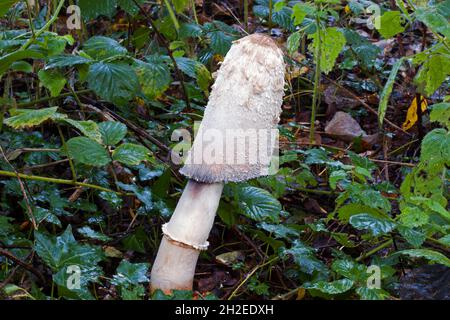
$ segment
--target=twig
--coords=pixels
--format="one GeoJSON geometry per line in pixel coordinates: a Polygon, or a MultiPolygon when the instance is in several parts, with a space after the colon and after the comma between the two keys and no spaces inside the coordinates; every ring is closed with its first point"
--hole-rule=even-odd
{"type": "Polygon", "coordinates": [[[28,264],[23,261],[8,251],[4,249],[0,248],[0,255],[4,256],[7,258],[11,260],[18,265],[19,265],[37,276],[42,283],[45,283],[45,279],[43,275],[31,265],[28,264]]]}

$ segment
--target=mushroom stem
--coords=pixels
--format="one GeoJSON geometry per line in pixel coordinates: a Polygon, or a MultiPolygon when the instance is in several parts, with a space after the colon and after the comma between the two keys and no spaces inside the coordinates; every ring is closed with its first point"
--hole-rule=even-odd
{"type": "Polygon", "coordinates": [[[222,192],[223,188],[223,183],[215,183],[209,184],[196,182],[192,180],[189,180],[170,220],[163,228],[164,236],[161,242],[151,273],[151,290],[160,289],[166,293],[170,293],[173,290],[192,290],[194,274],[200,250],[205,250],[208,245],[207,239],[212,228],[222,192]]]}

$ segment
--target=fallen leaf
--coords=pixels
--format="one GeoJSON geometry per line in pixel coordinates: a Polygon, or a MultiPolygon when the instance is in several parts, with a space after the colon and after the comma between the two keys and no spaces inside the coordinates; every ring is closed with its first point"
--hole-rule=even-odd
{"type": "MultiPolygon", "coordinates": [[[[418,121],[417,108],[417,97],[415,97],[411,103],[408,109],[405,121],[401,127],[405,130],[409,130],[418,121]]],[[[421,100],[421,108],[422,112],[426,111],[428,104],[425,98],[421,96],[420,98],[421,100]]]]}

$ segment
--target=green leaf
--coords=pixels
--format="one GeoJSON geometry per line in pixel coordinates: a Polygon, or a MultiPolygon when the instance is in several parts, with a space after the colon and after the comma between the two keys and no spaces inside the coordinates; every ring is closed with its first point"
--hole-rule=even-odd
{"type": "Polygon", "coordinates": [[[431,6],[428,6],[425,8],[420,7],[416,9],[415,14],[418,20],[422,21],[425,25],[433,31],[439,33],[443,35],[447,38],[450,38],[450,26],[448,21],[445,17],[441,15],[435,7],[431,6]]]}
{"type": "Polygon", "coordinates": [[[362,300],[383,300],[389,297],[391,295],[385,291],[381,289],[375,288],[370,288],[363,286],[356,289],[356,293],[360,296],[362,300]]]}
{"type": "Polygon", "coordinates": [[[380,101],[378,111],[378,119],[380,127],[382,126],[387,108],[389,100],[395,81],[395,79],[400,68],[403,62],[403,59],[399,59],[393,66],[388,79],[386,83],[380,96],[380,101]]]}
{"type": "Polygon", "coordinates": [[[411,249],[407,250],[403,250],[395,253],[395,255],[399,254],[403,255],[407,255],[414,258],[424,258],[432,262],[444,265],[448,267],[450,267],[450,259],[446,257],[446,256],[439,252],[428,249],[411,249]]]}
{"type": "Polygon", "coordinates": [[[92,60],[82,56],[74,55],[62,54],[64,55],[59,55],[51,57],[46,65],[46,69],[60,68],[65,67],[71,67],[71,66],[87,64],[92,62],[92,60]]]}
{"type": "Polygon", "coordinates": [[[237,195],[239,208],[244,215],[254,220],[259,221],[263,221],[278,222],[282,208],[280,203],[267,191],[263,189],[251,186],[246,186],[238,189],[237,195]]]}
{"type": "Polygon", "coordinates": [[[106,145],[113,146],[119,143],[126,135],[127,131],[127,127],[123,123],[115,121],[104,121],[106,122],[101,122],[99,125],[99,129],[101,134],[103,143],[106,145]]]}
{"type": "Polygon", "coordinates": [[[44,54],[38,51],[37,51],[29,49],[27,50],[18,50],[0,57],[0,76],[2,76],[10,67],[13,63],[20,60],[32,58],[35,59],[41,59],[45,58],[44,54]]]}
{"type": "Polygon", "coordinates": [[[366,280],[368,276],[367,272],[366,274],[367,268],[363,265],[359,264],[353,261],[346,258],[344,259],[338,259],[334,260],[331,267],[334,272],[355,282],[362,282],[366,280]]]}
{"type": "Polygon", "coordinates": [[[81,10],[81,15],[85,21],[91,20],[96,18],[99,16],[105,16],[111,18],[115,12],[117,4],[117,0],[104,0],[100,1],[84,0],[78,0],[78,4],[81,10]]]}
{"type": "Polygon", "coordinates": [[[309,4],[303,3],[296,3],[292,9],[293,10],[292,15],[294,19],[294,23],[295,25],[299,25],[303,22],[304,18],[308,15],[312,16],[315,12],[315,8],[309,4]]]}
{"type": "Polygon", "coordinates": [[[413,246],[417,248],[421,246],[425,240],[427,236],[423,233],[407,226],[399,225],[398,227],[398,231],[407,242],[413,246]]]}
{"type": "Polygon", "coordinates": [[[302,35],[298,32],[294,32],[288,37],[287,42],[287,46],[289,54],[292,55],[299,49],[300,42],[301,36],[302,35]]]}
{"type": "Polygon", "coordinates": [[[293,237],[297,237],[301,234],[300,233],[299,231],[293,228],[288,227],[281,224],[269,224],[265,222],[263,222],[258,224],[258,227],[261,228],[266,231],[274,234],[275,238],[282,238],[290,240],[293,237]]]}
{"type": "Polygon", "coordinates": [[[95,122],[91,120],[85,121],[78,121],[67,118],[63,120],[68,123],[77,129],[84,135],[87,137],[100,143],[102,142],[102,138],[101,134],[99,130],[99,126],[95,122]]]}
{"type": "Polygon", "coordinates": [[[159,56],[152,56],[147,58],[148,62],[138,61],[140,60],[135,60],[135,64],[133,66],[136,71],[137,76],[143,92],[146,97],[150,99],[157,99],[168,89],[171,82],[172,81],[169,68],[159,56]]]}
{"type": "Polygon", "coordinates": [[[113,239],[109,237],[100,232],[98,232],[94,230],[90,227],[89,226],[85,226],[77,229],[77,232],[87,238],[102,241],[109,241],[113,239]]]}
{"type": "Polygon", "coordinates": [[[294,261],[298,266],[301,271],[308,274],[312,274],[317,271],[319,273],[327,273],[328,269],[325,264],[316,257],[314,253],[315,253],[313,248],[307,246],[300,241],[296,239],[292,244],[291,249],[284,249],[280,251],[280,256],[291,255],[294,259],[294,261]]]}
{"type": "Polygon", "coordinates": [[[11,70],[18,72],[22,72],[29,73],[33,72],[33,67],[30,63],[23,61],[15,61],[11,66],[11,70]]]}
{"type": "Polygon", "coordinates": [[[38,73],[39,79],[41,83],[39,83],[50,91],[52,97],[55,97],[59,95],[67,82],[64,76],[59,72],[55,70],[40,70],[38,73]]]}
{"type": "Polygon", "coordinates": [[[136,74],[130,66],[124,63],[109,63],[99,62],[90,66],[87,78],[90,89],[94,90],[94,92],[102,98],[113,103],[122,103],[131,100],[137,92],[139,87],[139,82],[136,74]]]}
{"type": "MultiPolygon", "coordinates": [[[[330,27],[320,32],[321,50],[321,57],[314,57],[316,62],[320,59],[320,65],[321,71],[327,74],[332,70],[335,64],[337,57],[344,47],[346,40],[344,35],[338,28],[334,27],[330,27]]],[[[310,51],[315,53],[317,48],[318,42],[318,36],[317,32],[308,37],[314,39],[310,47],[310,51]]]]}
{"type": "Polygon", "coordinates": [[[219,30],[217,31],[213,31],[208,33],[208,38],[210,39],[210,43],[211,49],[215,52],[213,53],[219,54],[223,56],[225,56],[231,47],[234,37],[226,34],[225,32],[219,30]]]}
{"type": "Polygon", "coordinates": [[[375,26],[381,35],[386,39],[388,39],[405,30],[404,24],[404,20],[403,16],[400,11],[387,11],[381,16],[375,18],[375,26]]]}
{"type": "MultiPolygon", "coordinates": [[[[133,16],[139,13],[139,7],[131,0],[117,0],[119,6],[128,13],[133,16]]],[[[141,5],[146,1],[144,0],[137,0],[136,2],[141,5]]]]}
{"type": "Polygon", "coordinates": [[[311,289],[318,290],[323,293],[330,294],[330,295],[341,294],[349,290],[353,287],[354,282],[348,279],[340,279],[342,280],[337,280],[332,282],[320,281],[312,283],[306,283],[302,285],[303,288],[311,290],[311,289]]]}
{"type": "Polygon", "coordinates": [[[374,45],[368,40],[355,31],[350,29],[344,28],[340,30],[344,33],[348,45],[351,46],[351,50],[346,51],[346,56],[354,60],[354,56],[353,51],[359,61],[368,69],[372,68],[375,64],[376,58],[380,54],[382,50],[378,46],[374,45]]]}
{"type": "Polygon", "coordinates": [[[132,166],[137,165],[143,161],[148,159],[149,150],[143,146],[130,143],[124,143],[116,148],[113,152],[112,156],[114,161],[118,161],[124,164],[132,166]]]}
{"type": "Polygon", "coordinates": [[[94,36],[89,39],[84,43],[83,50],[90,56],[98,60],[99,60],[116,56],[125,56],[128,52],[126,48],[122,46],[115,40],[111,38],[102,36],[94,36]]]}
{"type": "Polygon", "coordinates": [[[13,5],[19,1],[20,0],[2,0],[2,2],[0,4],[0,16],[4,16],[13,5]]]}
{"type": "Polygon", "coordinates": [[[338,182],[347,178],[347,172],[343,170],[335,170],[337,171],[333,171],[330,175],[329,180],[330,187],[334,190],[335,190],[338,182]]]}
{"type": "Polygon", "coordinates": [[[115,285],[127,287],[141,283],[149,282],[149,279],[146,274],[147,274],[149,267],[149,263],[131,263],[126,260],[122,260],[120,264],[117,268],[116,273],[113,277],[111,282],[115,285]]]}
{"type": "Polygon", "coordinates": [[[358,214],[351,217],[349,221],[352,226],[359,230],[368,230],[375,236],[383,235],[392,231],[396,226],[396,224],[390,220],[372,216],[371,214],[358,214]]]}
{"type": "Polygon", "coordinates": [[[177,13],[180,13],[184,11],[187,7],[190,1],[191,0],[173,0],[171,1],[174,6],[177,13]]]}
{"type": "Polygon", "coordinates": [[[109,163],[111,160],[108,153],[102,145],[95,141],[86,137],[76,137],[67,141],[68,152],[70,157],[84,164],[94,166],[103,166],[109,163]]]}
{"type": "Polygon", "coordinates": [[[449,129],[450,131],[450,103],[446,102],[442,102],[444,103],[433,104],[435,105],[430,106],[431,111],[430,116],[430,121],[438,122],[444,126],[446,126],[448,131],[449,129]]]}
{"type": "Polygon", "coordinates": [[[427,162],[429,166],[434,166],[439,167],[450,164],[450,135],[448,131],[444,129],[434,129],[425,136],[422,143],[420,162],[427,162]]]}
{"type": "Polygon", "coordinates": [[[447,55],[442,54],[438,53],[435,53],[430,55],[420,68],[414,80],[420,92],[427,96],[431,96],[441,85],[444,81],[450,74],[450,60],[447,55]]]}
{"type": "Polygon", "coordinates": [[[49,107],[51,108],[37,109],[38,110],[30,109],[17,109],[13,112],[17,114],[3,121],[5,124],[15,129],[22,129],[31,127],[39,125],[44,122],[48,120],[53,119],[51,120],[60,119],[66,117],[66,116],[57,112],[58,107],[49,107]]]}

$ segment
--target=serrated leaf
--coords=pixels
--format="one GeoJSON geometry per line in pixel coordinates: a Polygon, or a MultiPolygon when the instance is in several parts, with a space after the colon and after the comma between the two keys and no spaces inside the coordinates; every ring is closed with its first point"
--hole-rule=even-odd
{"type": "Polygon", "coordinates": [[[111,160],[108,153],[102,145],[95,141],[86,137],[76,137],[67,141],[67,145],[69,156],[74,159],[84,164],[94,166],[103,166],[109,163],[111,160]]]}
{"type": "Polygon", "coordinates": [[[425,136],[422,142],[421,156],[420,158],[421,162],[427,162],[431,166],[439,166],[448,165],[450,162],[450,136],[449,132],[444,129],[434,129],[425,136]]]}
{"type": "Polygon", "coordinates": [[[407,242],[413,246],[417,248],[421,246],[425,240],[427,236],[423,233],[407,226],[399,225],[398,227],[398,231],[407,242]]]}
{"type": "Polygon", "coordinates": [[[263,221],[278,222],[282,208],[280,203],[267,191],[263,189],[251,186],[247,186],[239,188],[237,196],[238,198],[238,203],[241,213],[250,218],[256,221],[263,221]]]}
{"type": "Polygon", "coordinates": [[[400,11],[387,11],[381,16],[375,18],[375,26],[381,35],[386,39],[388,39],[405,30],[404,24],[404,20],[403,16],[400,11]]]}
{"type": "Polygon", "coordinates": [[[115,12],[117,4],[117,0],[104,0],[100,1],[84,0],[78,0],[78,4],[81,10],[81,15],[85,21],[91,20],[96,18],[100,16],[105,16],[111,18],[115,12]]]}
{"type": "Polygon", "coordinates": [[[441,264],[450,267],[450,259],[446,257],[446,256],[439,252],[428,249],[410,249],[408,250],[404,250],[396,252],[395,254],[407,255],[414,258],[424,258],[432,262],[441,264]]]}
{"type": "Polygon", "coordinates": [[[296,52],[298,51],[300,43],[301,35],[299,32],[294,32],[288,37],[287,42],[287,46],[289,54],[292,55],[296,52]]]}
{"type": "Polygon", "coordinates": [[[37,109],[38,110],[30,109],[15,109],[15,115],[3,121],[5,124],[15,129],[22,129],[32,127],[40,124],[50,119],[60,119],[66,117],[66,116],[57,112],[58,107],[49,107],[51,108],[37,109]]]}
{"type": "Polygon", "coordinates": [[[59,95],[67,82],[65,78],[61,73],[56,70],[40,70],[38,73],[40,84],[46,88],[50,91],[52,97],[55,97],[59,95]]]}
{"type": "Polygon", "coordinates": [[[292,244],[291,249],[285,249],[280,252],[280,255],[284,256],[287,255],[291,255],[301,271],[309,274],[313,274],[314,272],[323,273],[327,273],[328,269],[325,264],[316,257],[314,253],[315,253],[313,248],[307,246],[300,241],[296,239],[292,244]]]}
{"type": "Polygon", "coordinates": [[[332,295],[341,294],[345,292],[346,292],[352,288],[354,283],[351,280],[347,279],[340,279],[342,280],[337,280],[332,282],[320,281],[312,283],[306,283],[302,285],[303,288],[311,290],[311,289],[318,290],[323,293],[329,294],[332,295]]]}
{"type": "Polygon", "coordinates": [[[294,24],[296,25],[300,25],[303,21],[307,15],[314,15],[315,11],[314,7],[308,4],[304,3],[296,3],[292,9],[293,10],[292,15],[294,19],[294,24]]]}
{"type": "Polygon", "coordinates": [[[442,103],[435,104],[431,106],[430,105],[431,110],[430,117],[430,121],[433,121],[441,123],[442,125],[447,127],[447,130],[450,130],[450,103],[444,102],[442,103]]]}
{"type": "Polygon", "coordinates": [[[378,236],[389,233],[396,227],[395,223],[387,219],[384,219],[367,214],[363,213],[364,214],[358,214],[351,217],[349,221],[352,226],[359,230],[369,230],[374,236],[378,236]]]}
{"type": "Polygon", "coordinates": [[[122,56],[127,54],[127,49],[121,45],[115,40],[111,38],[102,36],[94,36],[89,39],[85,42],[83,46],[83,50],[90,56],[94,58],[99,60],[115,56],[122,56]]]}
{"type": "Polygon", "coordinates": [[[99,126],[99,130],[101,134],[103,143],[110,146],[113,146],[119,143],[126,135],[127,131],[127,127],[123,123],[115,121],[104,121],[106,122],[102,122],[97,126],[99,126]]]}
{"type": "Polygon", "coordinates": [[[137,165],[148,158],[149,150],[143,146],[130,143],[124,143],[116,148],[113,152],[112,156],[114,161],[118,161],[124,164],[132,166],[137,165]]]}
{"type": "Polygon", "coordinates": [[[98,62],[90,66],[87,78],[90,89],[94,90],[94,92],[102,98],[110,102],[117,103],[126,102],[134,97],[139,87],[139,82],[136,74],[130,66],[124,63],[110,63],[98,62]]]}
{"type": "Polygon", "coordinates": [[[443,35],[448,38],[450,38],[450,26],[448,21],[445,17],[441,15],[435,7],[431,6],[428,6],[425,8],[420,7],[415,10],[415,14],[418,20],[422,21],[426,26],[435,32],[443,35]]]}
{"type": "Polygon", "coordinates": [[[385,115],[387,108],[390,96],[391,95],[397,74],[403,62],[403,59],[399,59],[393,66],[387,81],[380,96],[380,101],[378,109],[378,119],[380,127],[381,127],[384,121],[385,115]]]}
{"type": "Polygon", "coordinates": [[[138,61],[140,60],[135,60],[135,64],[132,66],[135,68],[137,76],[143,92],[146,97],[150,99],[157,99],[168,89],[170,84],[172,80],[170,75],[170,71],[168,67],[164,62],[164,61],[157,56],[147,57],[148,62],[138,61]]]}
{"type": "Polygon", "coordinates": [[[87,64],[92,62],[92,60],[82,56],[74,55],[62,54],[64,55],[59,55],[49,58],[48,62],[46,65],[46,69],[60,68],[65,67],[69,67],[78,65],[87,64]]]}
{"type": "MultiPolygon", "coordinates": [[[[320,39],[321,45],[321,53],[320,57],[314,57],[316,64],[319,58],[320,60],[320,65],[321,71],[327,74],[332,70],[335,64],[337,57],[344,47],[346,40],[344,35],[338,28],[334,27],[329,27],[321,31],[320,39]]],[[[310,46],[310,51],[316,53],[318,42],[318,33],[313,33],[315,34],[308,36],[313,39],[313,41],[310,46]]]]}
{"type": "Polygon", "coordinates": [[[87,137],[100,143],[102,142],[102,138],[101,134],[99,130],[99,126],[95,122],[91,120],[85,121],[78,121],[67,118],[63,120],[68,123],[77,129],[84,135],[87,137]]]}
{"type": "Polygon", "coordinates": [[[450,59],[448,59],[448,55],[437,53],[430,55],[420,68],[414,80],[420,92],[421,92],[427,96],[431,96],[441,85],[444,81],[450,74],[450,59]]]}

